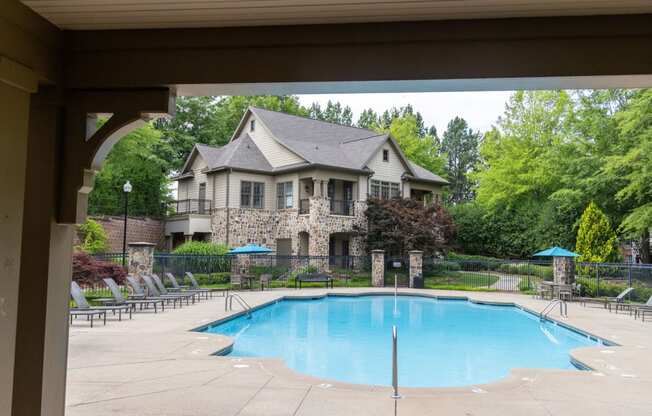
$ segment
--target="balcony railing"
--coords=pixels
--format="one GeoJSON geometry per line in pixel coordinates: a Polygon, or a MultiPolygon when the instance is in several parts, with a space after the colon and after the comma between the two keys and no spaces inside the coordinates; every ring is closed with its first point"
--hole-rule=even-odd
{"type": "Polygon", "coordinates": [[[351,200],[330,200],[330,211],[332,215],[336,215],[353,216],[354,214],[354,202],[351,200]]]}
{"type": "Polygon", "coordinates": [[[207,199],[185,199],[183,200],[171,201],[168,205],[168,215],[195,214],[210,214],[212,207],[212,201],[207,199]]]}
{"type": "Polygon", "coordinates": [[[310,200],[308,199],[300,199],[299,202],[299,214],[301,215],[305,214],[309,214],[310,210],[310,200]]]}

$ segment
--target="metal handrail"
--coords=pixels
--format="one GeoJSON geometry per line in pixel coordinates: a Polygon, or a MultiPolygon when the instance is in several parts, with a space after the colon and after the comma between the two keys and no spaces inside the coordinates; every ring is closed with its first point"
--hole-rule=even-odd
{"type": "Polygon", "coordinates": [[[541,320],[545,319],[552,310],[554,306],[559,305],[560,309],[560,315],[566,318],[568,317],[567,310],[567,301],[560,299],[554,299],[541,311],[539,315],[541,320]]]}
{"type": "Polygon", "coordinates": [[[248,318],[252,317],[251,316],[251,306],[239,295],[234,293],[230,293],[225,299],[225,311],[232,310],[232,305],[234,297],[239,304],[244,310],[248,318]]]}
{"type": "Polygon", "coordinates": [[[393,390],[392,399],[400,399],[401,397],[398,390],[398,373],[397,350],[397,327],[394,325],[392,329],[392,382],[393,390]]]}

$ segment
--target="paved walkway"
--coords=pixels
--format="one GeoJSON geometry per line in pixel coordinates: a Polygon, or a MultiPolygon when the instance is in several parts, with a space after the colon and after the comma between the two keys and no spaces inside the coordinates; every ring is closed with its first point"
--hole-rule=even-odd
{"type": "Polygon", "coordinates": [[[499,279],[490,287],[493,289],[504,291],[511,291],[515,292],[519,291],[519,285],[521,281],[521,276],[505,275],[498,275],[499,279]]]}
{"type": "MultiPolygon", "coordinates": [[[[391,399],[389,388],[328,382],[293,372],[279,360],[212,356],[213,352],[228,345],[230,341],[227,337],[188,332],[193,328],[225,316],[223,297],[159,314],[137,313],[132,321],[109,321],[105,327],[88,328],[84,322],[75,323],[70,332],[67,393],[67,414],[72,416],[121,415],[271,415],[528,415],[651,415],[652,408],[652,322],[643,323],[623,314],[612,314],[598,307],[582,307],[576,304],[569,304],[569,318],[564,322],[620,343],[619,347],[598,347],[575,350],[573,356],[596,370],[592,372],[553,370],[517,369],[507,378],[499,382],[461,388],[403,389],[404,398],[396,402],[391,399]]],[[[538,312],[547,302],[518,294],[439,291],[426,290],[427,294],[468,296],[478,300],[517,303],[538,312]]],[[[243,297],[253,306],[287,295],[320,295],[328,292],[324,288],[243,293],[243,297]]],[[[330,292],[370,292],[374,289],[335,289],[330,292]]],[[[401,292],[419,292],[406,289],[401,292]]]]}

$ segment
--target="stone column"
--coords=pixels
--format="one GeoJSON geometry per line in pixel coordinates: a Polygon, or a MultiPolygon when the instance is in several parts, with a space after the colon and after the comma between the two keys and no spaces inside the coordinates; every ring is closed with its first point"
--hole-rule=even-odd
{"type": "Polygon", "coordinates": [[[413,251],[409,251],[409,287],[412,288],[414,287],[414,276],[423,276],[422,271],[423,255],[423,251],[415,250],[411,250],[413,251]]]}
{"type": "Polygon", "coordinates": [[[372,273],[371,271],[372,279],[372,287],[384,287],[384,250],[372,250],[371,254],[372,258],[371,262],[372,264],[372,273]]]}
{"type": "Polygon", "coordinates": [[[139,278],[145,274],[153,274],[154,256],[154,250],[156,245],[152,243],[142,242],[133,242],[128,244],[128,273],[139,278]]]}
{"type": "Polygon", "coordinates": [[[553,262],[554,282],[562,284],[570,284],[574,283],[575,262],[573,257],[553,257],[553,262]]]}
{"type": "Polygon", "coordinates": [[[314,178],[313,179],[313,197],[320,197],[322,196],[321,185],[321,180],[314,178]]]}

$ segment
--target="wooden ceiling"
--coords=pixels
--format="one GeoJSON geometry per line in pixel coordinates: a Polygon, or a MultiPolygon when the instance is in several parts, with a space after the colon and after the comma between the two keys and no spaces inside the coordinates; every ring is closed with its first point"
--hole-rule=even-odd
{"type": "Polygon", "coordinates": [[[652,13],[652,0],[21,0],[28,6],[60,28],[74,30],[207,27],[286,25],[305,24],[432,20],[494,18],[505,17],[564,16],[652,13]]]}

